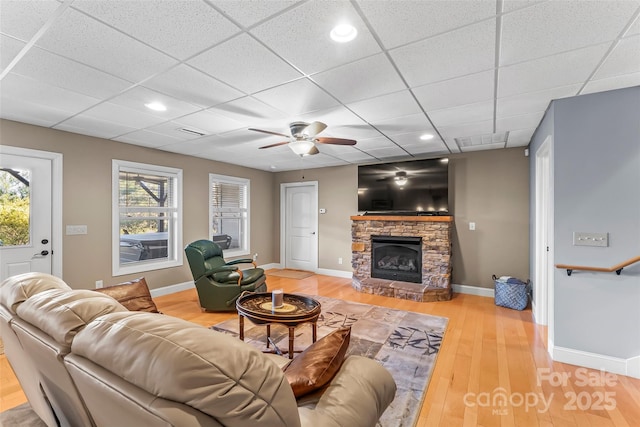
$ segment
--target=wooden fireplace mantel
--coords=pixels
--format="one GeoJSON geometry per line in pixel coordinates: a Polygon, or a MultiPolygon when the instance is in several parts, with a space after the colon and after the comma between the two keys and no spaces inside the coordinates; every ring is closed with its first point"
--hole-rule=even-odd
{"type": "Polygon", "coordinates": [[[397,216],[375,215],[358,215],[349,217],[353,221],[403,221],[426,222],[453,222],[453,216],[397,216]]]}

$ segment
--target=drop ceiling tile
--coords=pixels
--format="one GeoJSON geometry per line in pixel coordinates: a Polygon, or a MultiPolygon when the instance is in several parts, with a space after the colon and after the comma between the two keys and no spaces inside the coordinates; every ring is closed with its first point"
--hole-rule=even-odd
{"type": "Polygon", "coordinates": [[[354,125],[332,126],[323,132],[320,136],[328,136],[332,137],[358,140],[375,138],[382,136],[381,133],[369,125],[365,124],[360,124],[358,125],[354,125]]]}
{"type": "Polygon", "coordinates": [[[248,127],[258,127],[262,128],[267,127],[268,130],[279,131],[272,127],[284,126],[282,130],[287,131],[288,129],[286,117],[286,113],[278,110],[252,97],[245,97],[213,107],[209,110],[244,124],[248,127]]]}
{"type": "Polygon", "coordinates": [[[423,155],[427,154],[432,155],[449,155],[450,151],[444,143],[441,140],[438,144],[420,145],[406,145],[402,147],[412,155],[423,155]]]}
{"type": "Polygon", "coordinates": [[[153,132],[146,130],[141,130],[132,132],[114,139],[117,141],[154,148],[159,148],[171,144],[184,143],[184,141],[174,137],[153,132]]]}
{"type": "Polygon", "coordinates": [[[242,128],[217,135],[216,140],[217,146],[233,148],[238,148],[242,145],[242,148],[253,148],[257,149],[262,146],[268,145],[284,139],[284,138],[257,132],[250,131],[246,128],[242,128]]]}
{"type": "Polygon", "coordinates": [[[268,1],[258,0],[240,1],[218,0],[210,0],[210,2],[220,9],[222,12],[246,28],[266,19],[299,2],[299,0],[272,0],[268,1]]]}
{"type": "Polygon", "coordinates": [[[7,99],[6,103],[9,103],[8,99],[19,99],[30,104],[41,105],[46,105],[54,109],[66,112],[69,116],[81,111],[99,102],[98,99],[61,88],[49,85],[43,82],[13,73],[9,73],[1,82],[2,95],[7,99]]]}
{"type": "Polygon", "coordinates": [[[538,112],[496,119],[496,132],[501,132],[518,130],[523,129],[536,128],[540,122],[544,115],[545,111],[542,110],[538,112]]]}
{"type": "Polygon", "coordinates": [[[130,87],[132,83],[90,67],[36,47],[32,47],[13,69],[13,72],[38,80],[48,84],[98,98],[108,98],[130,87]]]}
{"type": "Polygon", "coordinates": [[[311,78],[343,103],[353,102],[401,90],[406,87],[385,54],[379,54],[363,59],[315,75],[311,78]],[[354,84],[352,76],[357,79],[358,84],[354,84]]]}
{"type": "Polygon", "coordinates": [[[385,137],[378,137],[374,138],[367,139],[359,140],[357,144],[357,148],[363,151],[368,153],[372,150],[375,149],[392,148],[398,146],[393,142],[385,137]]]}
{"type": "Polygon", "coordinates": [[[507,142],[507,147],[527,146],[530,142],[534,132],[535,132],[536,127],[532,127],[534,128],[522,129],[510,131],[509,136],[507,142]]]}
{"type": "Polygon", "coordinates": [[[640,34],[640,16],[638,16],[628,30],[624,35],[624,37],[640,34]]]}
{"type": "Polygon", "coordinates": [[[474,103],[491,99],[494,97],[494,70],[492,70],[444,81],[412,88],[413,92],[425,111],[435,110],[462,105],[474,103]]]}
{"type": "Polygon", "coordinates": [[[548,0],[503,0],[503,13],[506,13],[510,12],[537,4],[548,0]]]}
{"type": "Polygon", "coordinates": [[[395,49],[389,52],[411,88],[417,86],[493,69],[495,60],[495,20],[493,19],[395,49]]]}
{"type": "Polygon", "coordinates": [[[365,150],[370,155],[378,159],[385,159],[404,156],[409,156],[407,152],[401,148],[396,145],[394,145],[386,148],[372,149],[365,150]]]}
{"type": "Polygon", "coordinates": [[[541,91],[525,93],[497,99],[497,104],[496,113],[497,117],[506,117],[546,110],[550,102],[554,100],[576,95],[582,84],[580,84],[556,87],[541,91]]]}
{"type": "Polygon", "coordinates": [[[4,35],[0,34],[0,71],[4,70],[18,54],[26,44],[26,43],[4,35]]]}
{"type": "Polygon", "coordinates": [[[494,115],[494,104],[493,100],[476,103],[438,110],[428,111],[427,113],[436,127],[450,126],[458,124],[472,123],[481,121],[492,120],[494,115]]]}
{"type": "Polygon", "coordinates": [[[305,78],[276,87],[253,95],[257,99],[275,108],[292,115],[303,114],[314,111],[326,109],[339,105],[337,101],[309,80],[305,78]]]}
{"type": "Polygon", "coordinates": [[[166,1],[154,2],[152,8],[146,1],[115,1],[75,0],[72,6],[89,14],[137,39],[146,43],[176,58],[183,60],[229,37],[238,32],[239,28],[205,2],[191,1],[166,1]]]}
{"type": "Polygon", "coordinates": [[[165,121],[166,119],[134,109],[111,103],[102,103],[83,112],[80,116],[92,119],[96,119],[103,122],[118,124],[132,128],[131,130],[145,128],[165,121]]]}
{"type": "Polygon", "coordinates": [[[498,98],[573,84],[584,82],[596,66],[608,48],[608,43],[590,47],[539,59],[510,66],[500,67],[498,81],[498,98]]]}
{"type": "Polygon", "coordinates": [[[327,1],[313,1],[305,3],[254,28],[251,32],[282,57],[306,74],[317,73],[380,52],[380,48],[357,13],[349,2],[327,1]],[[348,43],[336,43],[330,39],[329,34],[333,26],[343,22],[348,22],[357,29],[358,35],[354,40],[348,43]]]}
{"type": "Polygon", "coordinates": [[[55,129],[97,137],[101,138],[110,139],[135,130],[135,128],[123,125],[117,118],[112,122],[107,120],[103,120],[86,115],[79,115],[55,126],[55,129]]]}
{"type": "Polygon", "coordinates": [[[315,121],[319,121],[328,125],[328,128],[323,133],[330,133],[331,131],[339,126],[356,125],[363,125],[366,123],[359,118],[352,112],[343,106],[338,106],[327,109],[316,111],[303,115],[290,117],[290,121],[294,121],[298,120],[310,122],[315,121]]]}
{"type": "Polygon", "coordinates": [[[593,78],[595,80],[622,75],[640,72],[640,34],[620,40],[612,52],[607,57],[602,66],[598,69],[593,78]]]}
{"type": "Polygon", "coordinates": [[[489,134],[493,132],[493,120],[489,120],[487,121],[467,124],[439,127],[438,129],[440,133],[445,139],[448,145],[451,147],[449,139],[451,138],[466,137],[485,134],[489,134]]]}
{"type": "Polygon", "coordinates": [[[640,72],[625,75],[590,81],[581,93],[585,94],[617,89],[636,86],[640,85],[640,72]]]}
{"type": "Polygon", "coordinates": [[[17,0],[11,1],[3,0],[0,5],[0,28],[3,34],[12,36],[25,41],[29,41],[46,22],[50,19],[57,8],[61,6],[60,2],[52,0],[17,0]]]}
{"type": "Polygon", "coordinates": [[[129,108],[130,109],[166,120],[170,120],[182,116],[198,111],[200,107],[194,105],[143,87],[137,86],[109,100],[109,103],[129,108]],[[155,102],[161,103],[167,107],[167,111],[156,111],[148,109],[144,104],[155,102]]]}
{"type": "Polygon", "coordinates": [[[209,134],[216,134],[244,127],[243,124],[234,120],[216,113],[210,109],[205,111],[200,111],[180,118],[175,121],[188,127],[194,127],[203,130],[209,134]]]}
{"type": "Polygon", "coordinates": [[[249,94],[299,78],[301,74],[247,34],[242,34],[203,53],[188,61],[189,64],[222,81],[237,89],[249,94]]]}
{"type": "Polygon", "coordinates": [[[395,135],[413,132],[426,132],[432,129],[432,126],[424,114],[420,113],[391,119],[376,121],[372,123],[379,131],[387,135],[395,135]]]}
{"type": "Polygon", "coordinates": [[[143,83],[143,86],[150,88],[190,103],[204,107],[209,107],[242,97],[243,93],[207,75],[184,64],[181,64],[176,67],[169,70],[143,83]]]}
{"type": "Polygon", "coordinates": [[[49,127],[69,117],[69,113],[65,111],[59,110],[49,105],[29,102],[23,99],[7,98],[0,88],[0,117],[4,119],[16,121],[45,127],[49,127]]]}
{"type": "Polygon", "coordinates": [[[419,106],[411,94],[408,90],[403,90],[398,92],[369,99],[353,103],[347,105],[347,107],[356,113],[366,121],[369,122],[420,113],[421,111],[419,106]]]}
{"type": "Polygon", "coordinates": [[[452,30],[494,16],[496,12],[495,1],[417,1],[413,0],[391,1],[379,1],[359,0],[358,4],[382,41],[386,48],[392,48],[452,30]]]}
{"type": "Polygon", "coordinates": [[[67,9],[38,42],[37,45],[51,51],[88,65],[123,79],[136,82],[149,77],[175,64],[175,60],[79,12],[72,9],[67,9]]]}
{"type": "Polygon", "coordinates": [[[549,1],[510,13],[503,16],[500,65],[506,65],[563,52],[613,40],[619,35],[639,5],[635,1],[549,1]]]}

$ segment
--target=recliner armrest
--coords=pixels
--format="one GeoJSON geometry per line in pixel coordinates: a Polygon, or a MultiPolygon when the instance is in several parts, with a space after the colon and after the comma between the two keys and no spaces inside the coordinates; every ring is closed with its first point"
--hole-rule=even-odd
{"type": "Polygon", "coordinates": [[[252,264],[255,269],[256,267],[256,262],[251,259],[237,259],[229,261],[224,265],[228,265],[247,264],[252,264]]]}

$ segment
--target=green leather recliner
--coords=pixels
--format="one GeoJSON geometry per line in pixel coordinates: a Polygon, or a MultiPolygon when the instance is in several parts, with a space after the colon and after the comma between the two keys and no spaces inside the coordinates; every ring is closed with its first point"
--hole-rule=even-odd
{"type": "Polygon", "coordinates": [[[236,311],[235,301],[243,291],[261,292],[267,292],[266,277],[262,268],[256,268],[256,264],[250,259],[237,259],[227,262],[223,259],[223,251],[215,242],[207,240],[198,240],[186,246],[185,251],[198,294],[200,305],[204,310],[213,311],[236,311]],[[240,270],[238,264],[253,264],[254,268],[240,270]]]}

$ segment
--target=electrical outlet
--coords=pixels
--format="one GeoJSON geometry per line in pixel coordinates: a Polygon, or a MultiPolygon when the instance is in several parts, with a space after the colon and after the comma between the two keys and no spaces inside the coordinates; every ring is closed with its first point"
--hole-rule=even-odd
{"type": "Polygon", "coordinates": [[[255,253],[253,256],[253,261],[256,261],[258,257],[258,253],[255,253]]]}
{"type": "Polygon", "coordinates": [[[104,287],[103,282],[102,280],[97,280],[95,283],[95,288],[98,289],[102,288],[104,287]]]}
{"type": "Polygon", "coordinates": [[[343,263],[343,259],[344,258],[340,257],[338,259],[338,264],[342,265],[343,263]]]}
{"type": "Polygon", "coordinates": [[[469,222],[469,230],[474,231],[476,230],[476,223],[474,222],[469,222]]]}

